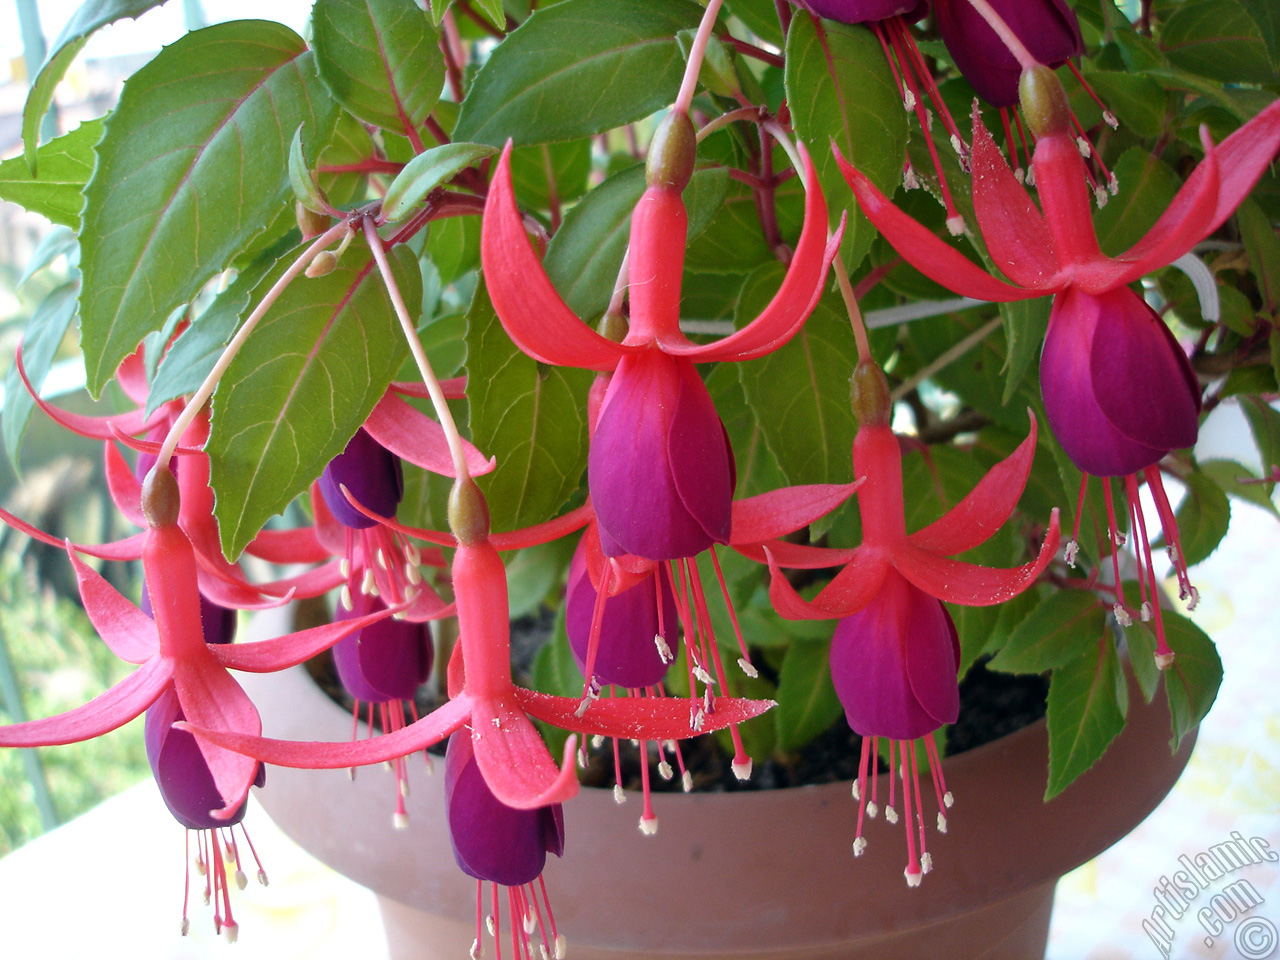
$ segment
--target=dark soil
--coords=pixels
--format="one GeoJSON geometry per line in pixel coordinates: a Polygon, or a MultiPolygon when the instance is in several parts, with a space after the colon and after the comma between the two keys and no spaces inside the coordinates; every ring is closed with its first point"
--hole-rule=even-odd
{"type": "MultiPolygon", "coordinates": [[[[709,792],[769,789],[856,780],[862,740],[840,716],[836,724],[789,758],[774,757],[756,764],[750,781],[738,781],[730,767],[731,756],[712,735],[681,742],[682,759],[693,778],[694,789],[709,792]]],[[[960,710],[958,721],[947,729],[945,755],[959,753],[1003,737],[1038,720],[1045,715],[1048,678],[1040,676],[1012,675],[988,671],[981,659],[970,669],[960,684],[960,710]]],[[[549,612],[543,617],[527,617],[512,624],[513,667],[518,675],[526,672],[539,646],[550,633],[552,617],[549,612]]],[[[584,785],[611,788],[615,781],[613,745],[607,742],[590,750],[588,767],[580,773],[584,785]]],[[[353,704],[337,678],[327,653],[308,664],[318,684],[329,696],[350,712],[353,704]]],[[[625,742],[620,744],[623,787],[639,788],[641,777],[636,746],[625,742]]],[[[669,781],[651,774],[651,787],[655,792],[678,791],[681,787],[679,772],[669,781]]],[[[439,705],[439,699],[421,693],[416,705],[420,716],[439,705]]],[[[430,750],[442,755],[443,744],[430,750]]],[[[675,757],[667,755],[672,767],[676,766],[675,757]]]]}

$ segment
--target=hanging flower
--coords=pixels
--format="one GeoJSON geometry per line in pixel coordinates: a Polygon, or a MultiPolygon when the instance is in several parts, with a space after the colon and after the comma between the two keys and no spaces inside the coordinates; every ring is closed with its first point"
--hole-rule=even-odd
{"type": "MultiPolygon", "coordinates": [[[[1011,514],[1027,482],[1035,450],[1035,420],[1027,437],[1010,456],[991,469],[968,495],[939,519],[910,535],[905,530],[900,446],[890,427],[888,387],[879,368],[865,361],[854,372],[854,404],[860,423],[853,447],[854,473],[863,480],[857,494],[864,542],[849,551],[775,543],[762,549],[771,566],[770,596],[779,614],[792,619],[840,618],[830,649],[832,680],[852,728],[863,737],[858,786],[859,812],[855,856],[864,850],[863,815],[875,816],[877,805],[867,789],[879,737],[888,738],[890,783],[901,780],[908,851],[906,879],[914,887],[932,864],[925,846],[924,823],[914,741],[922,738],[938,801],[938,827],[945,831],[945,811],[950,805],[932,732],[957,718],[959,649],[955,628],[941,601],[972,606],[992,605],[1011,599],[1035,581],[1055,555],[1060,537],[1055,509],[1035,560],[1014,569],[987,568],[946,557],[974,548],[991,537],[1011,514]],[[844,568],[810,601],[803,600],[782,574],[780,567],[825,567],[843,562],[844,568]]],[[[892,787],[886,817],[896,823],[892,787]]]]}
{"type": "MultiPolygon", "coordinates": [[[[867,178],[838,156],[841,167],[866,215],[907,262],[960,295],[1001,302],[1055,294],[1041,360],[1041,383],[1050,424],[1067,454],[1087,476],[1124,476],[1133,530],[1139,531],[1139,564],[1143,614],[1156,617],[1157,661],[1164,667],[1172,661],[1155,598],[1154,564],[1137,505],[1135,472],[1141,472],[1152,491],[1184,598],[1196,599],[1179,547],[1177,526],[1156,465],[1165,454],[1195,441],[1200,392],[1185,357],[1161,322],[1126,285],[1178,258],[1230,216],[1280,148],[1280,101],[1274,102],[1216,147],[1203,132],[1205,157],[1149,232],[1125,253],[1111,258],[1101,252],[1093,226],[1084,163],[1072,134],[1065,93],[1053,73],[1042,66],[1022,75],[1022,108],[1038,137],[1032,162],[1041,208],[1034,204],[975,115],[973,142],[973,195],[976,216],[990,255],[1012,283],[995,279],[893,205],[867,178]]],[[[1104,483],[1112,543],[1125,542],[1115,525],[1110,485],[1104,483]]],[[[1121,597],[1114,610],[1122,623],[1129,620],[1121,597]]],[[[1118,557],[1112,556],[1119,584],[1118,557]]]]}
{"type": "Polygon", "coordinates": [[[476,763],[470,734],[462,730],[450,736],[445,760],[445,801],[447,822],[455,860],[461,870],[477,880],[477,925],[471,955],[480,957],[483,938],[484,883],[491,883],[491,908],[485,920],[489,935],[500,945],[503,934],[498,886],[507,887],[507,918],[517,956],[534,957],[533,938],[537,935],[542,956],[562,958],[566,955],[565,938],[558,933],[545,885],[538,883],[548,854],[563,856],[565,835],[562,809],[559,802],[531,810],[515,810],[495,799],[476,763]]]}
{"type": "Polygon", "coordinates": [[[621,344],[597,334],[571,312],[555,290],[532,249],[515,202],[510,170],[510,144],[503,153],[486,204],[480,249],[485,281],[500,321],[518,347],[539,362],[615,372],[603,402],[589,460],[589,484],[606,551],[662,559],[690,556],[727,539],[733,474],[732,455],[709,396],[693,365],[695,361],[746,360],[771,352],[792,338],[814,307],[840,237],[826,243],[827,210],[812,166],[805,157],[806,204],[804,226],[784,281],[770,304],[747,326],[715,344],[691,343],[678,328],[687,216],[681,194],[694,169],[694,131],[687,113],[673,111],[659,130],[649,154],[646,189],[632,215],[628,260],[630,327],[621,344]]]}
{"type": "MultiPolygon", "coordinates": [[[[983,99],[997,107],[1008,107],[1017,104],[1021,68],[1016,58],[984,18],[968,0],[933,0],[934,22],[958,70],[983,99]]],[[[1055,68],[1083,53],[1083,41],[1075,14],[1065,0],[986,0],[1040,64],[1055,68]]]]}

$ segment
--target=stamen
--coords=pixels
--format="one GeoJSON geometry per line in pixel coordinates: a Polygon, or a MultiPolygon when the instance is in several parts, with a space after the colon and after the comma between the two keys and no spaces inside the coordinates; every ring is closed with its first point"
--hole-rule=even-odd
{"type": "Polygon", "coordinates": [[[658,772],[662,779],[669,781],[673,778],[674,772],[670,762],[663,760],[658,763],[658,772]]]}
{"type": "Polygon", "coordinates": [[[624,790],[621,785],[622,784],[615,783],[613,787],[613,799],[616,804],[621,805],[625,803],[627,798],[624,790]]]}

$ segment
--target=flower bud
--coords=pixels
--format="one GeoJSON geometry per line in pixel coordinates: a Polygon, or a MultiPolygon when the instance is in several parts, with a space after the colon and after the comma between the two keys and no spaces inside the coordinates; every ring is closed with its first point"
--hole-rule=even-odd
{"type": "Polygon", "coordinates": [[[331,218],[326,214],[311,210],[298,200],[295,204],[295,214],[298,226],[301,232],[303,240],[310,240],[327,230],[331,224],[331,218]]]}
{"type": "Polygon", "coordinates": [[[328,275],[336,268],[338,261],[337,256],[332,251],[324,250],[317,254],[306,268],[305,273],[308,278],[316,278],[328,275]]]}
{"type": "Polygon", "coordinates": [[[686,186],[693,172],[696,152],[696,133],[687,112],[671,110],[659,125],[651,143],[646,164],[646,182],[651,187],[661,187],[681,191],[686,186]]]}
{"type": "Polygon", "coordinates": [[[878,365],[869,361],[861,361],[855,369],[851,383],[851,401],[854,414],[861,426],[886,425],[890,422],[892,404],[887,380],[878,365]]]}
{"type": "Polygon", "coordinates": [[[143,482],[141,493],[141,507],[149,525],[154,528],[172,526],[177,522],[180,508],[180,495],[176,479],[168,467],[152,466],[143,482]]]}
{"type": "Polygon", "coordinates": [[[1019,96],[1022,113],[1035,137],[1039,138],[1048,135],[1070,134],[1071,109],[1064,88],[1053,70],[1045,66],[1037,66],[1023,72],[1019,84],[1019,96]]]}
{"type": "Polygon", "coordinates": [[[484,495],[474,481],[470,477],[456,480],[451,490],[448,503],[448,516],[450,529],[460,545],[472,545],[482,542],[487,538],[490,528],[489,513],[484,495]]]}

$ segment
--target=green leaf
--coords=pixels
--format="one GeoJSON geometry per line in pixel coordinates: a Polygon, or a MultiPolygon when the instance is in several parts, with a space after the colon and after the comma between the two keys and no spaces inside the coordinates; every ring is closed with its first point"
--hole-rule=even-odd
{"type": "Polygon", "coordinates": [[[1168,206],[1182,184],[1174,171],[1147,150],[1135,147],[1125,152],[1111,169],[1118,181],[1118,194],[1094,215],[1094,223],[1100,246],[1107,255],[1118,256],[1139,241],[1168,206]]]}
{"type": "Polygon", "coordinates": [[[592,141],[588,138],[548,144],[544,143],[514,148],[511,154],[511,171],[514,188],[523,208],[550,209],[554,204],[561,206],[581,196],[587,191],[592,167],[591,153],[592,141]]]}
{"type": "Polygon", "coordinates": [[[999,304],[1008,348],[1003,370],[1005,377],[1002,403],[1007,406],[1017,393],[1028,373],[1039,358],[1047,330],[1052,301],[1050,297],[1040,297],[1032,299],[999,304]]]}
{"type": "Polygon", "coordinates": [[[1181,69],[1223,82],[1266,82],[1275,79],[1266,45],[1260,29],[1247,10],[1236,0],[1200,0],[1179,6],[1165,22],[1160,34],[1160,43],[1170,62],[1181,69]]]}
{"type": "MultiPolygon", "coordinates": [[[[788,484],[847,483],[852,479],[850,452],[857,426],[849,399],[849,380],[857,361],[857,351],[846,312],[829,296],[821,300],[798,334],[789,342],[752,365],[736,364],[745,397],[788,484]]],[[[778,289],[786,269],[779,263],[763,265],[746,278],[738,304],[738,326],[753,318],[778,289]]]]}
{"type": "Polygon", "coordinates": [[[1222,680],[1222,664],[1213,641],[1192,621],[1172,611],[1164,610],[1162,616],[1167,643],[1175,655],[1173,663],[1165,672],[1166,693],[1172,720],[1171,749],[1177,750],[1183,740],[1207,714],[1215,699],[1222,680]]]}
{"type": "Polygon", "coordinates": [[[1093,765],[1124,726],[1125,705],[1118,697],[1118,691],[1123,690],[1124,680],[1114,648],[1108,639],[1096,640],[1080,657],[1053,670],[1047,704],[1047,721],[1050,753],[1049,774],[1045,800],[1051,799],[1068,786],[1074,779],[1093,765]]]}
{"type": "Polygon", "coordinates": [[[1280,239],[1270,221],[1255,201],[1246,199],[1237,210],[1237,219],[1250,263],[1250,271],[1258,280],[1259,291],[1266,311],[1273,314],[1280,308],[1280,239]]]}
{"type": "Polygon", "coordinates": [[[1199,94],[1222,106],[1241,121],[1246,121],[1251,115],[1241,102],[1221,85],[1191,72],[1171,67],[1149,67],[1144,74],[1154,80],[1167,90],[1199,94]]]}
{"type": "Polygon", "coordinates": [[[436,34],[416,4],[405,0],[384,3],[379,0],[315,0],[312,15],[316,64],[321,78],[338,102],[360,120],[413,139],[440,97],[445,75],[445,65],[436,34]]]}
{"type": "Polygon", "coordinates": [[[560,580],[567,568],[575,545],[574,538],[563,537],[556,540],[519,550],[505,562],[510,616],[513,620],[523,616],[536,614],[560,580]]]}
{"type": "MultiPolygon", "coordinates": [[[[548,245],[544,268],[564,300],[578,316],[591,320],[602,315],[608,304],[628,242],[632,210],[645,189],[644,168],[635,166],[610,177],[590,192],[568,212],[562,225],[548,245]]],[[[689,215],[689,239],[697,237],[708,225],[723,201],[728,187],[729,179],[727,170],[714,168],[695,171],[683,195],[689,215]]]]}
{"type": "Polygon", "coordinates": [[[544,367],[517,350],[502,327],[483,287],[478,289],[468,316],[467,369],[472,440],[482,451],[497,457],[497,469],[477,480],[488,499],[493,529],[502,531],[549,520],[580,486],[587,456],[586,397],[593,375],[584,370],[544,367]]]}
{"type": "MultiPolygon", "coordinates": [[[[299,279],[289,286],[266,314],[222,378],[214,398],[208,451],[215,508],[225,554],[236,557],[267,521],[317,478],[327,462],[340,452],[383,394],[408,352],[389,297],[367,247],[358,241],[351,246],[334,271],[324,277],[299,279]]],[[[390,257],[395,278],[407,302],[420,300],[420,276],[415,258],[406,248],[396,247],[390,257]]],[[[263,291],[288,267],[283,262],[258,285],[263,291]]]]}
{"type": "MultiPolygon", "coordinates": [[[[1246,396],[1241,398],[1241,408],[1247,419],[1260,456],[1264,475],[1271,475],[1275,469],[1280,466],[1280,413],[1259,397],[1246,396]]],[[[1261,486],[1269,498],[1274,493],[1275,481],[1267,481],[1261,486]]]]}
{"type": "Polygon", "coordinates": [[[785,85],[796,134],[807,144],[823,188],[834,225],[846,209],[851,215],[841,250],[849,269],[855,268],[865,254],[875,233],[861,213],[838,168],[831,148],[832,141],[842,154],[888,195],[892,195],[901,179],[908,138],[907,115],[878,39],[866,27],[840,24],[803,15],[793,17],[787,39],[785,85]]]}
{"type": "Polygon", "coordinates": [[[784,44],[780,26],[778,10],[772,0],[730,0],[725,5],[733,15],[737,17],[759,38],[779,48],[784,44]]]}
{"type": "MultiPolygon", "coordinates": [[[[1183,558],[1189,567],[1199,563],[1213,553],[1227,532],[1231,517],[1230,502],[1222,487],[1210,477],[1200,472],[1193,472],[1180,478],[1186,486],[1186,495],[1176,511],[1176,520],[1179,531],[1183,558]]],[[[1161,546],[1168,538],[1162,538],[1155,546],[1161,546]]]]}
{"type": "Polygon", "coordinates": [[[454,142],[429,149],[417,156],[405,166],[388,187],[381,211],[389,222],[399,220],[411,212],[435,188],[482,159],[495,153],[496,149],[487,145],[454,142]]]}
{"type": "Polygon", "coordinates": [[[1280,510],[1269,496],[1255,474],[1237,461],[1221,459],[1199,462],[1200,472],[1213,479],[1228,495],[1254,504],[1280,517],[1280,510]]]}
{"type": "Polygon", "coordinates": [[[40,139],[40,126],[52,103],[55,89],[69,67],[92,34],[102,27],[122,19],[134,19],[149,10],[162,4],[165,0],[84,0],[51,46],[45,61],[31,85],[23,110],[22,133],[25,158],[33,177],[38,171],[37,147],[40,139]]]}
{"type": "Polygon", "coordinates": [[[213,368],[223,350],[234,334],[242,318],[247,315],[253,292],[263,277],[289,252],[299,253],[297,231],[283,238],[262,254],[231,283],[178,337],[164,354],[152,382],[146,407],[148,414],[169,400],[194,392],[213,368]]]}
{"type": "Polygon", "coordinates": [[[53,223],[78,229],[85,185],[93,172],[95,159],[94,147],[102,135],[103,122],[100,118],[82,122],[76,129],[41,146],[38,152],[40,177],[36,177],[25,158],[15,157],[0,164],[0,200],[12,202],[30,211],[43,215],[53,223]]]}
{"type": "Polygon", "coordinates": [[[1241,0],[1241,4],[1252,17],[1259,28],[1266,44],[1273,64],[1280,65],[1280,6],[1272,0],[1241,0]]]}
{"type": "Polygon", "coordinates": [[[1040,602],[1012,633],[1004,647],[988,664],[989,669],[1012,673],[1035,673],[1066,666],[1091,649],[1106,632],[1106,611],[1096,595],[1087,590],[1059,590],[1040,602]]]}
{"type": "Polygon", "coordinates": [[[761,422],[745,401],[737,367],[753,365],[754,361],[745,365],[726,363],[716,365],[706,380],[708,390],[721,416],[733,450],[738,481],[735,495],[739,497],[750,496],[776,489],[786,485],[775,460],[767,447],[761,422]]]}
{"type": "Polygon", "coordinates": [[[289,180],[295,198],[309,210],[319,213],[325,213],[327,205],[323,193],[320,189],[311,165],[305,157],[302,138],[304,126],[299,126],[294,135],[290,146],[288,166],[289,180]]]}
{"type": "Polygon", "coordinates": [[[281,24],[240,20],[185,35],[130,78],[98,148],[98,166],[87,187],[82,236],[84,283],[81,302],[81,329],[89,390],[96,395],[126,355],[250,243],[288,197],[287,157],[291,134],[304,122],[320,141],[327,138],[337,112],[315,78],[313,62],[300,38],[281,24]]]}
{"type": "Polygon", "coordinates": [[[439,272],[442,284],[448,285],[456,282],[459,278],[479,266],[480,217],[452,217],[430,222],[426,248],[429,258],[439,272]]]}
{"type": "MultiPolygon", "coordinates": [[[[40,389],[75,314],[79,284],[73,280],[52,290],[36,308],[26,326],[23,336],[22,364],[34,389],[40,389]]],[[[4,378],[3,439],[6,453],[16,469],[22,436],[35,403],[22,381],[15,362],[4,378]]]]}
{"type": "Polygon", "coordinates": [[[832,684],[829,657],[829,644],[796,642],[787,647],[779,676],[777,695],[778,706],[772,711],[777,734],[777,748],[784,752],[797,750],[831,726],[840,715],[843,709],[832,684]]]}
{"type": "Polygon", "coordinates": [[[1143,139],[1155,139],[1163,132],[1169,110],[1169,97],[1159,84],[1140,74],[1112,71],[1090,71],[1084,74],[1085,78],[1124,127],[1143,139]]]}
{"type": "Polygon", "coordinates": [[[675,37],[678,30],[697,27],[703,9],[688,0],[668,0],[660,5],[634,0],[569,0],[537,11],[499,45],[477,74],[460,112],[454,139],[501,145],[510,137],[517,145],[571,139],[592,135],[639,120],[675,100],[684,66],[675,37]]]}
{"type": "MultiPolygon", "coordinates": [[[[1146,622],[1136,620],[1123,629],[1128,649],[1130,665],[1146,702],[1150,703],[1159,687],[1162,673],[1155,660],[1156,638],[1151,628],[1146,622]]],[[[1135,596],[1141,587],[1134,581],[1125,581],[1124,590],[1126,596],[1135,596]]]]}

